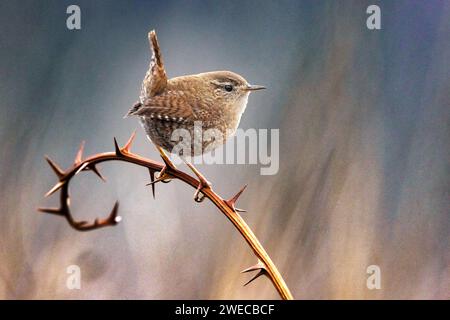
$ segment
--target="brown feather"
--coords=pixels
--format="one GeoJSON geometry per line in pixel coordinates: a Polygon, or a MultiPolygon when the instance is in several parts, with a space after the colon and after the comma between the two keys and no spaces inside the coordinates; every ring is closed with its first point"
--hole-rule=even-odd
{"type": "Polygon", "coordinates": [[[152,56],[150,64],[149,69],[146,75],[143,83],[142,94],[143,96],[150,97],[154,96],[162,92],[166,88],[167,84],[167,78],[163,63],[161,51],[158,42],[156,34],[153,29],[149,34],[149,40],[151,44],[152,56]]]}
{"type": "Polygon", "coordinates": [[[172,121],[185,120],[189,120],[193,121],[195,117],[190,104],[184,99],[180,97],[175,94],[165,94],[161,95],[152,97],[146,99],[142,105],[136,110],[131,114],[133,115],[144,116],[149,117],[155,120],[163,120],[172,121]]]}

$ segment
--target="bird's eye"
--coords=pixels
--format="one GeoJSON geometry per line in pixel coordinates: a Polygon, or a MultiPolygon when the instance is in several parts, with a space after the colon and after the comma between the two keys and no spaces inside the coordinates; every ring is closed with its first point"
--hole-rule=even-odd
{"type": "Polygon", "coordinates": [[[233,90],[233,86],[231,85],[225,85],[224,88],[227,92],[231,92],[233,90]]]}

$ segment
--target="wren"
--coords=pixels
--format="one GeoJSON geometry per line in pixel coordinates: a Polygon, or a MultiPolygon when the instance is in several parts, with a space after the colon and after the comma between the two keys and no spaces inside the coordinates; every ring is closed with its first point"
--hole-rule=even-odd
{"type": "Polygon", "coordinates": [[[210,151],[218,147],[234,134],[239,124],[242,115],[245,110],[250,92],[266,88],[258,85],[250,85],[242,76],[230,71],[215,71],[183,76],[167,79],[161,52],[154,29],[148,34],[152,53],[151,62],[142,84],[140,98],[127,113],[125,117],[134,115],[139,117],[142,125],[148,137],[155,145],[172,153],[173,148],[180,142],[172,137],[175,130],[184,128],[191,138],[189,141],[191,154],[186,156],[197,156],[203,154],[206,150],[210,151]],[[201,141],[201,147],[196,147],[194,128],[198,129],[198,124],[202,125],[201,130],[215,129],[222,134],[223,139],[219,141],[201,141]]]}

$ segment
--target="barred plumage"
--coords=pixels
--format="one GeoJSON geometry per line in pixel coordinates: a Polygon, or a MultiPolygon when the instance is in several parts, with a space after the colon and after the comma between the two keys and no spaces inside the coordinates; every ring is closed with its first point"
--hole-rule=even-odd
{"type": "Polygon", "coordinates": [[[248,96],[251,90],[263,89],[261,86],[251,86],[244,78],[237,74],[229,71],[218,71],[178,77],[167,80],[162,59],[162,55],[158,43],[155,32],[151,30],[149,37],[152,49],[152,57],[149,69],[144,79],[139,102],[135,103],[126,116],[136,115],[140,117],[141,123],[147,134],[154,143],[170,152],[181,142],[186,145],[190,143],[191,155],[195,156],[204,153],[206,148],[211,150],[224,143],[231,133],[235,131],[239,123],[242,114],[246,107],[248,96]],[[201,135],[195,135],[194,124],[200,127],[203,132],[209,129],[215,129],[223,138],[215,141],[203,141],[201,135]],[[174,139],[178,134],[176,129],[181,129],[190,134],[190,139],[174,139]],[[197,144],[201,144],[200,149],[197,144]]]}

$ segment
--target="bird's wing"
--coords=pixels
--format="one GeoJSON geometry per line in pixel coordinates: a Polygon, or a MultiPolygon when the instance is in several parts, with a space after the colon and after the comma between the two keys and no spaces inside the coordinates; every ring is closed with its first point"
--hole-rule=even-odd
{"type": "Polygon", "coordinates": [[[153,29],[148,35],[151,46],[152,52],[152,56],[148,71],[143,82],[142,90],[143,96],[148,97],[152,97],[162,92],[166,88],[167,84],[167,78],[163,63],[161,51],[157,39],[156,33],[153,29]]]}
{"type": "Polygon", "coordinates": [[[138,102],[130,109],[126,116],[136,115],[141,116],[147,116],[155,120],[178,122],[192,121],[195,119],[195,115],[193,111],[192,104],[182,97],[176,94],[171,92],[149,98],[148,98],[142,103],[138,102]]]}

